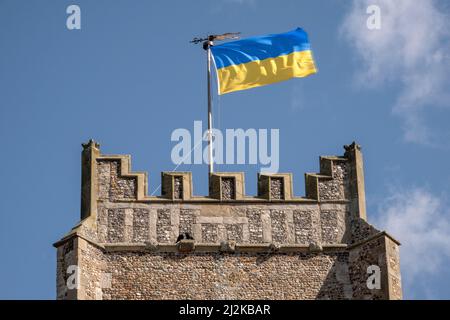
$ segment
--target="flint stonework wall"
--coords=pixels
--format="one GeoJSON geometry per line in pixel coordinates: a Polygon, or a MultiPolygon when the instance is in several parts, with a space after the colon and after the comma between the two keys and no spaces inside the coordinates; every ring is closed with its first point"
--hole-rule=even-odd
{"type": "Polygon", "coordinates": [[[57,291],[57,299],[76,299],[77,290],[70,290],[68,284],[71,283],[69,278],[71,274],[68,271],[70,266],[77,266],[78,264],[77,257],[78,259],[77,250],[77,239],[71,239],[67,241],[57,249],[57,277],[56,281],[57,291]]]}
{"type": "MultiPolygon", "coordinates": [[[[87,288],[86,298],[119,299],[352,299],[352,293],[350,280],[347,273],[348,267],[348,254],[344,252],[312,254],[275,254],[241,253],[237,254],[219,253],[190,254],[168,253],[144,253],[140,252],[112,253],[104,253],[104,261],[86,271],[98,278],[98,281],[92,281],[87,288]],[[107,266],[103,273],[112,275],[109,288],[100,288],[100,270],[102,265],[107,266]]],[[[96,250],[91,250],[84,253],[87,259],[98,263],[96,250]]]]}
{"type": "Polygon", "coordinates": [[[353,295],[357,299],[402,299],[401,285],[398,244],[392,241],[389,237],[383,236],[376,236],[364,243],[349,250],[349,271],[352,284],[353,295]],[[381,290],[372,290],[367,286],[368,270],[368,266],[378,266],[380,269],[381,281],[380,279],[381,290]]]}
{"type": "Polygon", "coordinates": [[[78,293],[79,299],[88,300],[102,300],[102,288],[108,286],[108,276],[105,272],[106,267],[102,250],[94,245],[83,239],[79,239],[79,270],[80,277],[79,279],[80,283],[79,284],[80,288],[78,293]]]}
{"type": "MultiPolygon", "coordinates": [[[[134,203],[130,204],[116,200],[130,198],[136,188],[129,178],[123,180],[120,176],[118,161],[98,161],[98,177],[101,202],[98,209],[97,228],[100,242],[146,242],[151,241],[151,230],[157,229],[157,242],[164,243],[173,243],[180,233],[187,232],[193,233],[196,241],[203,242],[217,242],[231,240],[241,242],[264,243],[268,242],[308,244],[312,242],[335,243],[344,243],[350,239],[345,236],[349,223],[349,210],[347,205],[338,203],[318,205],[304,204],[273,204],[259,205],[245,204],[197,205],[180,203],[175,205],[171,204],[160,205],[156,204],[134,203]],[[124,239],[131,234],[131,239],[124,239]]],[[[319,189],[327,190],[324,197],[342,201],[344,193],[344,180],[345,172],[343,163],[335,166],[337,180],[333,179],[320,184],[319,189]]],[[[227,187],[223,190],[230,190],[230,180],[225,180],[227,187]]],[[[275,180],[278,191],[280,180],[275,180]]]]}
{"type": "Polygon", "coordinates": [[[129,156],[102,156],[96,143],[90,142],[84,146],[82,161],[82,222],[57,243],[57,299],[402,299],[398,242],[384,232],[381,232],[366,222],[364,186],[360,149],[355,143],[347,147],[345,157],[320,157],[320,173],[305,174],[306,197],[294,197],[292,190],[292,178],[290,174],[262,175],[258,177],[258,197],[245,196],[243,173],[218,173],[210,177],[210,196],[193,196],[191,174],[179,172],[162,174],[162,196],[147,197],[147,178],[145,173],[131,173],[129,156]],[[381,273],[381,288],[374,290],[367,287],[367,268],[372,265],[380,266],[381,273]],[[72,264],[79,268],[78,287],[68,290],[69,275],[67,271],[72,264]],[[176,244],[178,236],[187,233],[195,239],[176,244]]]}
{"type": "Polygon", "coordinates": [[[347,206],[343,204],[313,205],[300,204],[296,205],[281,204],[254,205],[250,204],[246,205],[224,204],[214,210],[214,206],[186,204],[135,204],[102,202],[98,210],[97,226],[98,240],[102,243],[144,243],[153,241],[155,235],[150,230],[156,230],[156,243],[175,243],[178,235],[188,231],[196,241],[208,243],[233,240],[239,243],[267,243],[300,244],[321,243],[325,244],[348,243],[351,239],[348,234],[350,232],[347,206]]]}

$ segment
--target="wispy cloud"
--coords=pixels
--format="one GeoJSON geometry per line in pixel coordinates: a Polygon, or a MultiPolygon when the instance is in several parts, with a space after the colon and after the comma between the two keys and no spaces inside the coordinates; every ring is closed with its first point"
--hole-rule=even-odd
{"type": "Polygon", "coordinates": [[[434,133],[424,121],[423,116],[429,108],[439,106],[450,106],[450,95],[448,91],[450,84],[450,20],[448,14],[441,12],[433,0],[414,1],[410,0],[354,0],[349,13],[345,17],[340,32],[341,36],[349,42],[356,50],[362,62],[362,68],[358,70],[357,83],[370,87],[377,87],[399,83],[401,88],[393,109],[394,114],[399,115],[404,121],[404,137],[408,141],[426,144],[436,144],[434,133]],[[370,30],[367,26],[366,22],[369,16],[366,12],[367,6],[377,4],[381,10],[381,30],[370,30]]]}
{"type": "MultiPolygon", "coordinates": [[[[448,263],[450,259],[450,211],[447,200],[433,194],[423,189],[416,188],[409,190],[400,190],[392,191],[392,195],[381,205],[377,217],[373,220],[376,226],[386,230],[399,240],[402,244],[400,252],[401,256],[402,279],[405,292],[409,295],[425,297],[433,296],[433,288],[427,285],[429,279],[437,276],[436,280],[442,277],[442,272],[448,272],[448,263]]],[[[445,277],[450,276],[446,273],[445,277]]]]}

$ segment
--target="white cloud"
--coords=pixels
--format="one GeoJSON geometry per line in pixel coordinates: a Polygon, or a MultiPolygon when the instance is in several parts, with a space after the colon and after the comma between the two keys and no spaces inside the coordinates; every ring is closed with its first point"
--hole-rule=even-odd
{"type": "Polygon", "coordinates": [[[433,0],[422,0],[418,1],[408,0],[354,0],[350,11],[344,19],[340,34],[345,39],[355,48],[362,61],[362,68],[358,70],[357,83],[371,87],[377,87],[394,83],[400,83],[402,88],[397,97],[393,112],[404,119],[405,140],[427,144],[433,143],[434,136],[432,130],[423,122],[422,117],[429,108],[435,106],[450,105],[450,96],[447,92],[450,85],[450,20],[448,15],[440,11],[433,0]],[[368,30],[366,22],[369,16],[366,12],[367,7],[372,4],[379,5],[381,12],[381,30],[368,30]]]}
{"type": "MultiPolygon", "coordinates": [[[[381,206],[374,224],[390,233],[402,243],[400,248],[402,275],[404,290],[409,295],[414,292],[417,296],[417,290],[423,290],[423,294],[427,296],[432,295],[433,288],[427,286],[428,279],[435,277],[439,280],[443,273],[448,272],[447,264],[450,259],[450,210],[445,200],[423,189],[417,189],[396,191],[381,206]]],[[[447,273],[444,277],[450,277],[447,273]]]]}

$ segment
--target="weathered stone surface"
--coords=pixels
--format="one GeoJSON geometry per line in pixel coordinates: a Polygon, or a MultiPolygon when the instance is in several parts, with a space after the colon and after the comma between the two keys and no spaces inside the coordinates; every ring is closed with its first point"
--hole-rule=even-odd
{"type": "Polygon", "coordinates": [[[192,237],[193,233],[193,226],[196,222],[195,216],[195,212],[194,210],[186,209],[181,209],[180,213],[179,224],[179,234],[187,233],[191,235],[192,237]]]}
{"type": "Polygon", "coordinates": [[[171,224],[171,210],[169,209],[158,209],[157,212],[157,222],[156,226],[157,230],[157,241],[163,243],[167,243],[171,241],[171,233],[172,229],[171,224]]]}
{"type": "Polygon", "coordinates": [[[352,235],[350,243],[357,243],[363,241],[363,240],[375,235],[379,232],[376,228],[371,225],[364,220],[360,218],[358,218],[353,220],[350,227],[351,229],[350,231],[352,235]]]}
{"type": "MultiPolygon", "coordinates": [[[[367,271],[369,266],[374,265],[380,267],[381,273],[386,274],[386,255],[384,249],[384,238],[378,237],[350,251],[349,259],[351,263],[349,269],[349,273],[352,283],[353,297],[357,299],[386,299],[384,290],[370,290],[367,285],[368,273],[367,271]]],[[[387,279],[380,284],[385,289],[387,285],[387,279]]]]}
{"type": "Polygon", "coordinates": [[[313,218],[317,213],[312,210],[294,210],[293,215],[295,230],[295,239],[296,243],[308,244],[310,242],[314,239],[316,230],[315,226],[313,223],[313,218]]]}
{"type": "Polygon", "coordinates": [[[77,266],[78,263],[77,258],[77,249],[75,246],[76,239],[70,239],[58,248],[57,253],[57,278],[56,282],[57,288],[57,299],[76,299],[76,294],[75,290],[71,290],[68,285],[69,275],[69,266],[77,266]]]}
{"type": "Polygon", "coordinates": [[[180,240],[177,244],[177,246],[178,252],[183,253],[188,253],[194,251],[195,247],[195,241],[193,240],[180,240]]]}
{"type": "Polygon", "coordinates": [[[146,195],[147,182],[145,173],[130,172],[129,156],[101,156],[97,144],[88,144],[83,152],[82,221],[69,235],[57,243],[57,299],[339,299],[402,299],[398,244],[393,238],[371,226],[366,220],[361,149],[355,144],[346,147],[346,157],[321,157],[320,174],[306,174],[306,193],[309,199],[292,196],[291,174],[260,175],[259,198],[244,195],[244,177],[242,173],[213,173],[210,197],[192,196],[191,173],[169,173],[162,174],[165,192],[162,198],[146,195]],[[381,268],[381,289],[368,289],[366,282],[368,277],[367,268],[373,264],[381,268]],[[70,265],[80,269],[80,286],[76,289],[68,289],[70,265]],[[175,243],[179,235],[186,233],[195,238],[175,243]]]}
{"type": "Polygon", "coordinates": [[[174,179],[174,199],[182,199],[183,197],[183,177],[181,176],[175,176],[174,179]]]}
{"type": "Polygon", "coordinates": [[[348,174],[348,167],[346,163],[342,161],[336,161],[338,162],[333,162],[332,169],[333,174],[332,179],[324,179],[319,182],[319,194],[321,200],[340,200],[347,199],[348,191],[348,182],[347,178],[348,174]]]}
{"type": "Polygon", "coordinates": [[[271,195],[271,199],[278,200],[284,199],[283,178],[276,177],[272,177],[270,180],[270,185],[271,183],[270,189],[271,195]]]}
{"type": "Polygon", "coordinates": [[[339,210],[322,210],[320,214],[321,227],[322,235],[322,242],[329,244],[335,243],[339,243],[343,242],[343,239],[346,228],[346,220],[345,222],[346,216],[345,211],[339,210]]]}
{"type": "Polygon", "coordinates": [[[230,178],[224,177],[221,179],[222,183],[222,199],[225,200],[230,200],[235,198],[235,182],[234,178],[230,178]]]}
{"type": "Polygon", "coordinates": [[[134,178],[126,177],[121,177],[120,166],[120,162],[115,160],[113,161],[100,161],[98,165],[99,189],[99,199],[108,199],[111,201],[127,200],[131,200],[136,199],[136,181],[134,178]]]}
{"type": "Polygon", "coordinates": [[[262,243],[263,241],[263,229],[261,217],[261,210],[256,209],[252,210],[253,209],[248,209],[246,213],[246,216],[248,220],[249,240],[250,243],[262,243]]]}
{"type": "Polygon", "coordinates": [[[103,291],[102,286],[108,285],[103,282],[106,268],[103,253],[100,249],[92,245],[85,240],[79,239],[79,259],[80,287],[80,299],[90,299],[101,300],[107,298],[103,296],[103,291]]]}
{"type": "Polygon", "coordinates": [[[319,298],[338,299],[345,299],[344,286],[350,285],[349,280],[330,273],[336,273],[335,263],[341,260],[345,261],[347,255],[335,254],[275,254],[270,257],[262,254],[230,254],[226,253],[208,254],[146,254],[128,253],[124,254],[105,255],[108,271],[112,273],[112,283],[111,288],[103,290],[103,295],[111,299],[293,299],[315,299],[319,298]],[[328,289],[323,291],[324,286],[328,289]]]}
{"type": "Polygon", "coordinates": [[[272,241],[278,243],[285,243],[287,239],[286,213],[285,210],[270,210],[270,214],[272,226],[272,241]]]}
{"type": "Polygon", "coordinates": [[[227,236],[227,240],[238,242],[242,242],[243,240],[243,224],[227,224],[225,225],[227,236]]]}
{"type": "Polygon", "coordinates": [[[236,248],[236,241],[222,241],[220,245],[220,251],[223,252],[235,252],[236,248]]]}
{"type": "Polygon", "coordinates": [[[218,225],[213,223],[205,223],[201,225],[202,235],[202,241],[208,243],[213,243],[218,242],[219,239],[218,234],[218,225]]]}
{"type": "Polygon", "coordinates": [[[134,209],[133,212],[133,226],[132,224],[133,232],[133,242],[143,242],[141,243],[148,241],[149,237],[149,210],[143,209],[134,209]]]}
{"type": "Polygon", "coordinates": [[[108,209],[108,226],[107,230],[108,230],[107,238],[108,242],[123,242],[125,233],[125,209],[108,209]]]}

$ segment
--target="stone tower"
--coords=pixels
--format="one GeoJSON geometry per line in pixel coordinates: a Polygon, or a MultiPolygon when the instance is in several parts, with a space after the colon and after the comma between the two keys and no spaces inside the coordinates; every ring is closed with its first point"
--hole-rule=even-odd
{"type": "Polygon", "coordinates": [[[365,201],[363,162],[360,147],[354,143],[346,147],[344,156],[320,156],[320,173],[305,173],[305,197],[293,196],[292,174],[258,175],[258,196],[245,196],[244,173],[227,172],[211,174],[209,196],[194,196],[191,172],[163,172],[161,176],[162,196],[147,196],[147,173],[132,172],[130,155],[101,155],[98,144],[91,140],[82,147],[81,221],[70,232],[54,245],[57,249],[57,299],[402,299],[399,263],[399,242],[384,231],[380,231],[367,223],[365,201]]]}

